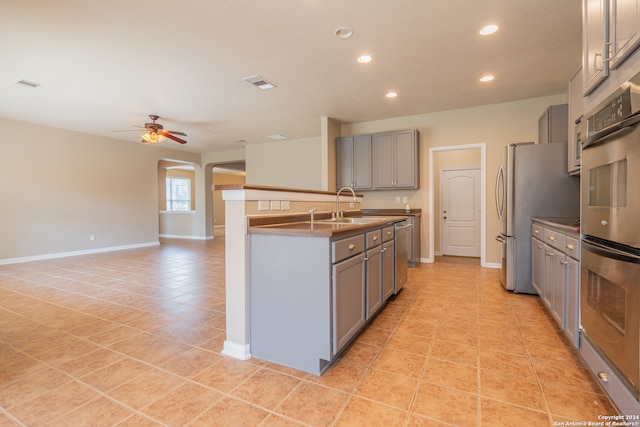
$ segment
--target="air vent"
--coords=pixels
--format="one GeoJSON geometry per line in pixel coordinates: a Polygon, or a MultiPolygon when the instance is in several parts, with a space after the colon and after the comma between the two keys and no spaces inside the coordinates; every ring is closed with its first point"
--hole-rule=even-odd
{"type": "Polygon", "coordinates": [[[273,88],[276,86],[267,81],[262,77],[258,75],[248,76],[242,79],[246,81],[263,90],[273,88]]]}
{"type": "Polygon", "coordinates": [[[35,88],[39,87],[41,84],[34,82],[26,80],[19,80],[14,83],[28,87],[35,88]]]}

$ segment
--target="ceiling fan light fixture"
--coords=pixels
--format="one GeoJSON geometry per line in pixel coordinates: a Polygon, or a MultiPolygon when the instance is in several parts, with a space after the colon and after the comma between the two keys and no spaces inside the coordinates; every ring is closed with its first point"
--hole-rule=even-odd
{"type": "Polygon", "coordinates": [[[156,132],[147,132],[141,135],[143,144],[144,143],[151,143],[153,144],[162,142],[165,138],[164,136],[156,132]]]}

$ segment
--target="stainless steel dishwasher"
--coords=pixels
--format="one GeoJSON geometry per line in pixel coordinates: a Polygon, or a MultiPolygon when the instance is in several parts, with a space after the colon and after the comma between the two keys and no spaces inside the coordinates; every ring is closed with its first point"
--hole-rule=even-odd
{"type": "Polygon", "coordinates": [[[409,220],[405,220],[395,223],[395,281],[394,294],[397,294],[404,286],[407,280],[408,264],[408,258],[409,230],[414,226],[409,220]]]}

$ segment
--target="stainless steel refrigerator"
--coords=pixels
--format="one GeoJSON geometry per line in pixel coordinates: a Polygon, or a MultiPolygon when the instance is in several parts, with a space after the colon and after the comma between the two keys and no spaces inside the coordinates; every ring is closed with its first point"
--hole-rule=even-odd
{"type": "Polygon", "coordinates": [[[508,290],[520,293],[537,294],[532,285],[531,274],[532,255],[531,251],[532,217],[579,217],[580,205],[580,178],[568,175],[567,158],[567,143],[534,144],[530,143],[510,144],[503,149],[502,160],[496,179],[496,208],[501,224],[501,233],[495,238],[502,243],[502,263],[500,279],[503,286],[508,290]]]}

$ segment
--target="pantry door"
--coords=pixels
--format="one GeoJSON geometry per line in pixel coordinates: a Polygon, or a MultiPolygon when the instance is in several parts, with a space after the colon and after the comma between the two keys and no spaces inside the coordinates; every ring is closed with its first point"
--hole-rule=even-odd
{"type": "Polygon", "coordinates": [[[442,255],[474,257],[480,257],[481,253],[480,244],[480,233],[481,229],[480,222],[481,215],[480,188],[481,177],[479,168],[463,169],[441,170],[440,184],[441,188],[441,205],[442,209],[440,213],[442,228],[442,255]]]}

